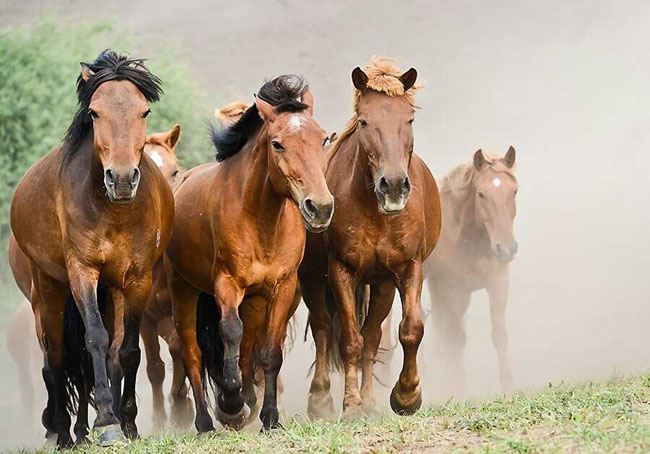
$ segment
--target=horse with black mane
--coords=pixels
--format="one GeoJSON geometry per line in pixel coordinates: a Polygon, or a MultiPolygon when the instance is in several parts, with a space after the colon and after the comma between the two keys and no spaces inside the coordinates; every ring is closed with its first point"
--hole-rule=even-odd
{"type": "Polygon", "coordinates": [[[226,426],[241,427],[256,402],[254,387],[255,360],[259,360],[264,371],[264,401],[260,414],[264,429],[278,427],[277,378],[282,362],[282,348],[289,319],[297,307],[296,299],[297,271],[303,255],[306,235],[304,226],[318,233],[328,227],[333,210],[333,199],[326,185],[324,174],[324,147],[327,136],[313,118],[313,97],[302,77],[282,76],[263,84],[254,103],[233,126],[212,133],[219,162],[196,167],[185,174],[175,192],[176,207],[173,236],[164,257],[171,292],[174,318],[183,347],[183,362],[192,387],[196,408],[196,428],[201,433],[214,428],[206,403],[206,379],[216,384],[217,400],[215,409],[220,422],[226,426]]]}
{"type": "MultiPolygon", "coordinates": [[[[43,373],[49,397],[42,421],[47,429],[56,433],[59,447],[71,446],[69,410],[75,411],[75,389],[84,400],[92,397],[97,410],[94,426],[101,444],[111,444],[127,436],[137,438],[135,386],[136,375],[140,360],[139,325],[151,287],[153,265],[161,256],[169,240],[173,215],[173,196],[165,179],[150,158],[143,154],[150,103],[158,100],[161,93],[160,80],[148,71],[143,63],[106,49],[91,63],[82,63],[77,85],[79,107],[62,143],[30,168],[17,186],[11,206],[10,221],[17,245],[28,258],[32,277],[31,302],[43,334],[40,340],[47,353],[43,373]],[[125,379],[121,402],[113,402],[107,372],[107,354],[115,309],[108,301],[108,293],[116,290],[124,296],[124,339],[118,352],[125,379]],[[120,410],[119,421],[113,405],[120,410]]],[[[75,430],[77,442],[84,440],[87,433],[87,422],[84,415],[79,415],[75,430]]]]}

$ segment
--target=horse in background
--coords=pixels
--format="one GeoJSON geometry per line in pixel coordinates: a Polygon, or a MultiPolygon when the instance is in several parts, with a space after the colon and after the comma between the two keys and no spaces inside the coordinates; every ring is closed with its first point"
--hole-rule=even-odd
{"type": "Polygon", "coordinates": [[[140,360],[139,337],[140,322],[151,287],[153,266],[161,256],[170,238],[173,213],[173,197],[169,186],[150,158],[142,153],[146,137],[146,118],[150,112],[149,103],[157,101],[161,93],[160,80],[149,72],[141,60],[133,60],[107,49],[90,64],[82,63],[77,85],[79,108],[62,144],[34,164],[25,174],[16,188],[10,211],[10,223],[16,243],[29,260],[32,280],[30,296],[38,326],[42,328],[41,344],[47,353],[43,373],[49,399],[42,420],[47,429],[56,433],[58,447],[71,446],[69,411],[77,412],[76,391],[79,395],[79,411],[75,428],[76,442],[84,441],[88,432],[87,403],[92,401],[98,410],[94,426],[100,444],[109,445],[128,437],[137,437],[135,383],[140,360]],[[122,293],[125,331],[119,354],[125,381],[119,405],[113,401],[107,371],[107,352],[113,331],[116,300],[110,303],[109,294],[115,291],[122,293]],[[121,412],[119,421],[115,411],[118,406],[121,412]]]}
{"type": "Polygon", "coordinates": [[[459,396],[465,392],[465,374],[462,362],[462,356],[466,341],[466,336],[463,319],[469,305],[472,292],[483,289],[488,291],[492,329],[492,341],[497,352],[502,390],[508,394],[513,388],[513,378],[507,345],[505,311],[508,298],[509,276],[509,264],[514,258],[518,248],[513,231],[513,225],[516,213],[516,196],[518,185],[514,172],[516,152],[512,146],[503,157],[493,157],[480,150],[476,151],[472,162],[457,166],[443,179],[441,187],[441,199],[444,216],[441,236],[435,252],[425,263],[423,272],[432,298],[432,316],[434,327],[434,342],[442,355],[443,363],[442,368],[445,372],[453,394],[459,396]]]}
{"type": "Polygon", "coordinates": [[[283,360],[282,351],[289,319],[297,307],[295,300],[298,267],[303,256],[306,238],[305,227],[313,231],[322,231],[328,227],[333,209],[333,199],[327,187],[324,175],[324,147],[327,136],[313,118],[313,97],[303,79],[296,76],[281,76],[263,84],[254,103],[234,125],[212,133],[218,162],[199,166],[185,173],[175,189],[175,218],[172,239],[165,253],[165,267],[171,292],[174,318],[183,347],[183,362],[192,387],[196,409],[195,426],[200,433],[215,429],[207,407],[206,392],[208,381],[213,384],[217,395],[215,413],[224,426],[240,428],[256,404],[253,375],[256,361],[260,362],[264,371],[265,394],[260,418],[265,429],[278,427],[277,378],[283,360]],[[258,345],[259,358],[254,357],[258,345]]]}
{"type": "Polygon", "coordinates": [[[412,414],[422,403],[416,357],[423,334],[423,325],[420,315],[420,300],[422,284],[422,264],[436,245],[440,229],[440,204],[436,182],[425,164],[413,151],[413,122],[415,117],[414,86],[417,76],[414,67],[403,73],[386,59],[375,59],[363,69],[356,67],[352,73],[355,112],[352,119],[328,152],[327,182],[334,195],[337,206],[329,229],[322,235],[310,234],[299,275],[304,300],[309,310],[309,322],[316,345],[315,373],[310,387],[308,414],[313,417],[327,416],[333,412],[327,350],[339,348],[345,373],[344,416],[353,417],[376,412],[373,387],[373,370],[381,333],[381,324],[391,309],[396,289],[400,292],[403,311],[399,337],[404,353],[403,370],[390,395],[391,408],[398,414],[412,414]],[[334,345],[332,314],[340,322],[340,344],[334,345]],[[362,386],[359,392],[358,363],[362,359],[362,386]],[[366,297],[370,284],[369,301],[366,297]]]}

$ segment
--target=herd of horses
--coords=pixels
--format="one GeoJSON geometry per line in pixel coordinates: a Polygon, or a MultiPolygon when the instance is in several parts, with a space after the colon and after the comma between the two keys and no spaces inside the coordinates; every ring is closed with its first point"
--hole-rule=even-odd
{"type": "Polygon", "coordinates": [[[162,93],[161,82],[142,62],[108,50],[91,63],[82,63],[77,85],[79,108],[61,144],[32,166],[17,185],[11,207],[9,257],[17,284],[29,303],[18,307],[9,334],[9,347],[26,381],[29,374],[28,334],[35,328],[39,347],[38,360],[48,396],[41,423],[62,448],[87,439],[89,404],[97,410],[93,429],[101,446],[138,436],[135,387],[142,337],[154,399],[154,426],[163,427],[167,420],[162,384],[166,369],[160,356],[159,336],[167,342],[172,358],[171,420],[184,426],[194,417],[198,433],[214,430],[213,414],[223,426],[240,429],[258,414],[264,430],[279,427],[279,377],[287,328],[302,299],[309,310],[308,322],[316,347],[314,374],[309,391],[308,412],[312,418],[327,417],[335,411],[330,391],[330,369],[338,367],[344,375],[343,415],[352,418],[376,412],[372,375],[381,343],[391,336],[389,318],[397,290],[402,303],[398,337],[404,353],[402,369],[390,395],[390,406],[397,414],[412,414],[423,404],[416,356],[424,333],[420,301],[424,276],[431,285],[436,342],[458,393],[463,387],[462,352],[465,340],[463,317],[473,290],[489,291],[493,343],[497,349],[503,390],[512,388],[504,315],[508,288],[508,265],[518,248],[512,231],[516,208],[515,150],[511,147],[502,158],[477,150],[471,162],[457,166],[438,186],[424,161],[412,150],[417,70],[400,71],[390,60],[377,58],[353,70],[354,114],[339,136],[326,134],[313,115],[314,99],[303,77],[279,76],[260,87],[251,106],[236,102],[214,112],[220,127],[211,130],[217,160],[180,173],[175,151],[181,137],[180,124],[165,133],[146,135],[146,117],[162,93]],[[73,439],[70,434],[71,414],[76,414],[73,439]]]}

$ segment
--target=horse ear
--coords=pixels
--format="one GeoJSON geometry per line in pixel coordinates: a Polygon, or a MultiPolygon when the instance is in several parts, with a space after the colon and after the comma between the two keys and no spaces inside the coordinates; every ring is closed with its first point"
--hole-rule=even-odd
{"type": "Polygon", "coordinates": [[[271,122],[275,119],[276,115],[274,108],[271,104],[265,101],[258,96],[256,96],[255,101],[258,111],[261,117],[267,122],[271,122]]]}
{"type": "Polygon", "coordinates": [[[176,123],[171,130],[166,133],[165,140],[171,150],[174,151],[181,137],[181,125],[176,123]]]}
{"type": "Polygon", "coordinates": [[[86,82],[95,74],[92,70],[89,65],[83,62],[80,62],[81,70],[81,75],[82,79],[86,82]]]}
{"type": "Polygon", "coordinates": [[[475,153],[473,158],[473,162],[476,169],[476,170],[480,171],[484,165],[485,163],[485,158],[483,154],[482,149],[478,149],[475,153]]]}
{"type": "Polygon", "coordinates": [[[368,77],[365,73],[360,67],[355,67],[351,75],[354,87],[360,91],[366,90],[368,79],[368,77]]]}
{"type": "Polygon", "coordinates": [[[515,162],[516,158],[516,151],[513,146],[510,146],[506,154],[503,159],[503,161],[506,165],[508,168],[512,168],[515,162]]]}
{"type": "Polygon", "coordinates": [[[301,98],[301,102],[307,105],[308,106],[306,110],[306,111],[310,116],[313,115],[313,96],[308,87],[305,92],[302,94],[301,98]]]}
{"type": "Polygon", "coordinates": [[[404,90],[407,91],[411,88],[412,88],[416,81],[417,77],[417,72],[415,68],[410,68],[409,70],[402,74],[399,78],[401,82],[402,82],[404,86],[404,90]]]}

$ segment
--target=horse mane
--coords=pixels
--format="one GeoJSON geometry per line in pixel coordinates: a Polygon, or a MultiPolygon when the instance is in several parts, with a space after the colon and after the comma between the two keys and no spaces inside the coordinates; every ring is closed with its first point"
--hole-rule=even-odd
{"type": "MultiPolygon", "coordinates": [[[[468,161],[455,167],[443,178],[440,189],[440,193],[448,193],[458,198],[463,198],[469,194],[469,190],[475,183],[480,173],[476,168],[473,161],[468,161]]],[[[484,168],[491,167],[494,171],[506,173],[516,181],[514,170],[516,166],[509,168],[500,158],[482,151],[485,160],[485,164],[484,168]]]]}
{"type": "MultiPolygon", "coordinates": [[[[264,122],[258,111],[257,107],[254,103],[244,113],[237,122],[226,128],[217,129],[214,125],[210,125],[210,135],[216,150],[216,162],[221,162],[242,150],[248,141],[258,133],[264,122]]],[[[299,112],[305,110],[308,106],[300,101],[302,96],[309,88],[307,82],[303,77],[295,75],[283,75],[266,82],[260,89],[256,96],[272,105],[277,113],[290,112],[299,112]]]]}
{"type": "MultiPolygon", "coordinates": [[[[376,56],[362,68],[368,79],[366,86],[367,88],[387,95],[392,97],[405,96],[413,110],[419,108],[415,103],[415,92],[420,86],[416,85],[405,92],[404,85],[399,79],[403,72],[398,67],[394,65],[394,60],[389,58],[376,56]]],[[[363,92],[353,87],[353,108],[354,112],[352,117],[332,145],[327,156],[330,158],[336,153],[346,139],[353,135],[358,127],[358,106],[363,92]]]]}
{"type": "Polygon", "coordinates": [[[132,59],[124,54],[119,54],[107,48],[99,54],[95,61],[86,65],[95,73],[86,82],[80,74],[77,79],[77,94],[79,107],[66,133],[63,143],[64,154],[63,165],[67,164],[78,149],[92,126],[92,121],[88,111],[91,98],[100,85],[105,82],[127,80],[134,84],[141,92],[148,102],[156,102],[163,92],[160,79],[151,73],[144,65],[144,59],[132,59]]]}

